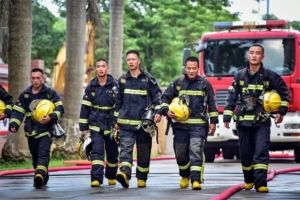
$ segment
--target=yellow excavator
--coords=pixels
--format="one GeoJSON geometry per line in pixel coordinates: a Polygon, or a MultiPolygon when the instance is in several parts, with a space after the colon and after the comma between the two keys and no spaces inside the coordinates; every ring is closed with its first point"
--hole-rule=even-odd
{"type": "MultiPolygon", "coordinates": [[[[86,26],[86,47],[85,62],[84,69],[85,73],[84,78],[84,87],[88,86],[87,85],[93,77],[93,73],[94,57],[94,52],[95,34],[94,27],[93,27],[91,22],[89,21],[86,26]]],[[[64,91],[65,77],[64,78],[65,73],[66,53],[66,44],[64,44],[59,51],[57,55],[56,59],[54,63],[54,69],[52,79],[52,88],[56,90],[56,92],[63,96],[64,91]]]]}

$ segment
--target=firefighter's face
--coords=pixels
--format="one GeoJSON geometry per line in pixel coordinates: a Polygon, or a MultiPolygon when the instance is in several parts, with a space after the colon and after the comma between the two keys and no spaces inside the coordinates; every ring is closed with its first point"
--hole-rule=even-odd
{"type": "Polygon", "coordinates": [[[106,76],[107,72],[108,72],[109,68],[106,62],[104,61],[98,61],[97,63],[96,61],[95,72],[96,72],[98,77],[101,77],[106,76]]]}
{"type": "Polygon", "coordinates": [[[33,87],[38,88],[43,84],[44,80],[43,74],[40,72],[32,72],[31,75],[30,79],[31,83],[33,86],[33,87]]]}
{"type": "Polygon", "coordinates": [[[138,69],[139,65],[141,61],[138,57],[138,55],[133,53],[131,53],[127,55],[126,58],[126,63],[129,69],[132,70],[138,69]]]}
{"type": "Polygon", "coordinates": [[[195,61],[187,61],[186,64],[185,68],[187,75],[189,79],[195,79],[197,76],[199,72],[199,67],[197,62],[195,61]]]}
{"type": "Polygon", "coordinates": [[[257,46],[254,46],[249,49],[248,58],[248,60],[251,65],[256,65],[260,64],[263,59],[264,59],[263,50],[261,47],[257,46]]]}

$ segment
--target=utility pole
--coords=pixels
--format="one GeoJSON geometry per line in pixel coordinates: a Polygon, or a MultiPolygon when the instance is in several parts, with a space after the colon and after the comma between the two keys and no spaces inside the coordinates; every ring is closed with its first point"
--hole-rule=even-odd
{"type": "Polygon", "coordinates": [[[267,0],[267,13],[269,16],[269,0],[267,0]]]}

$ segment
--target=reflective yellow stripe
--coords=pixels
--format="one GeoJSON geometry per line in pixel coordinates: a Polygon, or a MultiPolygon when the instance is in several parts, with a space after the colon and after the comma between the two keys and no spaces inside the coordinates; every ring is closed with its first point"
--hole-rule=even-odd
{"type": "Polygon", "coordinates": [[[201,119],[188,119],[185,121],[178,121],[178,123],[189,124],[203,124],[208,122],[201,119]]]}
{"type": "Polygon", "coordinates": [[[43,170],[46,174],[47,172],[48,171],[46,167],[42,165],[38,165],[36,169],[37,170],[43,170]]]}
{"type": "Polygon", "coordinates": [[[104,133],[104,135],[107,135],[111,133],[111,130],[105,130],[104,133]]]}
{"type": "Polygon", "coordinates": [[[104,165],[104,162],[101,160],[93,160],[92,163],[92,165],[104,165]]]}
{"type": "Polygon", "coordinates": [[[189,168],[190,164],[190,162],[189,162],[184,166],[177,165],[179,166],[179,169],[184,170],[188,168],[189,168]]]}
{"type": "MultiPolygon", "coordinates": [[[[121,124],[134,125],[139,125],[141,122],[141,120],[136,120],[122,119],[118,118],[117,121],[117,123],[121,124]]],[[[144,123],[142,124],[146,124],[148,123],[144,123]]]]}
{"type": "Polygon", "coordinates": [[[155,111],[159,109],[161,109],[161,105],[156,105],[158,106],[155,106],[154,110],[155,108],[155,111]]]}
{"type": "Polygon", "coordinates": [[[88,106],[93,106],[91,102],[90,101],[82,100],[82,104],[88,106]]]}
{"type": "Polygon", "coordinates": [[[254,166],[254,170],[261,169],[268,170],[268,165],[264,164],[255,164],[254,166]]]}
{"type": "Polygon", "coordinates": [[[108,165],[110,167],[117,167],[118,165],[118,163],[113,163],[115,164],[110,163],[107,161],[106,160],[106,165],[108,165]]]}
{"type": "Polygon", "coordinates": [[[242,169],[246,171],[248,171],[252,170],[253,166],[253,163],[252,165],[248,167],[242,166],[242,169]]]}
{"type": "Polygon", "coordinates": [[[209,116],[212,117],[218,117],[218,112],[209,112],[209,116]]]}
{"type": "Polygon", "coordinates": [[[56,111],[52,112],[56,114],[58,119],[60,119],[61,115],[62,114],[58,111],[56,111]]]}
{"type": "Polygon", "coordinates": [[[124,92],[124,94],[141,95],[147,95],[147,91],[145,90],[137,90],[129,89],[125,89],[124,92]]]}
{"type": "Polygon", "coordinates": [[[106,110],[111,109],[114,107],[101,107],[97,105],[95,105],[92,107],[99,109],[108,109],[106,110]]]}
{"type": "Polygon", "coordinates": [[[190,171],[200,171],[201,172],[202,167],[198,166],[191,166],[190,171]]]}
{"type": "Polygon", "coordinates": [[[269,86],[269,81],[263,81],[263,85],[265,86],[269,86]]]}
{"type": "Polygon", "coordinates": [[[116,117],[120,116],[119,115],[119,112],[116,112],[115,110],[114,115],[116,117]]]}
{"type": "Polygon", "coordinates": [[[54,103],[55,107],[57,107],[61,105],[63,105],[62,102],[63,101],[59,101],[54,103]]]}
{"type": "Polygon", "coordinates": [[[34,114],[31,112],[27,112],[26,115],[28,117],[30,117],[34,114]]]}
{"type": "Polygon", "coordinates": [[[8,121],[10,121],[10,123],[14,122],[18,124],[20,127],[21,121],[15,118],[12,118],[8,121]]]}
{"type": "Polygon", "coordinates": [[[224,110],[223,115],[227,115],[232,116],[233,115],[233,111],[229,110],[224,110]]]}
{"type": "Polygon", "coordinates": [[[132,168],[132,164],[128,162],[121,162],[120,164],[120,168],[124,166],[126,166],[130,168],[132,168]]]}
{"type": "Polygon", "coordinates": [[[203,182],[204,180],[203,181],[204,171],[205,157],[204,151],[203,153],[203,159],[201,172],[200,181],[203,182]]]}
{"type": "MultiPolygon", "coordinates": [[[[34,137],[35,138],[39,138],[49,134],[48,130],[47,132],[40,133],[40,134],[34,137]]],[[[34,134],[30,135],[33,136],[33,135],[34,134]]],[[[33,132],[35,132],[34,130],[33,132]]]]}
{"type": "Polygon", "coordinates": [[[285,101],[281,101],[281,106],[285,106],[288,107],[289,106],[289,102],[285,101]]]}
{"type": "Polygon", "coordinates": [[[34,129],[30,135],[28,132],[25,132],[25,135],[29,137],[31,137],[37,134],[35,131],[34,129]]]}
{"type": "Polygon", "coordinates": [[[163,103],[162,102],[161,107],[168,107],[170,105],[166,103],[163,103]]]}
{"type": "Polygon", "coordinates": [[[6,105],[5,108],[11,110],[12,110],[13,107],[10,105],[6,105]]]}
{"type": "Polygon", "coordinates": [[[89,129],[92,130],[96,131],[97,132],[101,131],[100,130],[100,127],[89,125],[89,129]]]}
{"type": "Polygon", "coordinates": [[[197,90],[182,90],[180,91],[179,92],[179,96],[183,94],[187,95],[196,96],[205,96],[205,92],[197,90]]]}
{"type": "Polygon", "coordinates": [[[149,172],[149,167],[147,168],[143,168],[139,166],[137,166],[137,169],[141,172],[149,172]]]}
{"type": "Polygon", "coordinates": [[[121,78],[120,82],[124,84],[126,83],[126,79],[122,78],[121,78]]]}
{"type": "Polygon", "coordinates": [[[240,80],[239,83],[242,87],[244,85],[244,81],[242,80],[240,80]]]}
{"type": "MultiPolygon", "coordinates": [[[[254,120],[255,115],[243,115],[245,116],[241,116],[239,117],[239,121],[250,121],[254,120]]],[[[259,120],[259,116],[258,115],[256,120],[259,120]]],[[[234,119],[236,119],[236,116],[234,116],[234,119]]]]}
{"type": "Polygon", "coordinates": [[[18,111],[24,114],[25,114],[26,110],[25,112],[25,108],[24,110],[23,108],[16,105],[14,105],[13,109],[18,111]]]}
{"type": "Polygon", "coordinates": [[[29,94],[24,94],[24,98],[28,98],[29,96],[29,94]]]}
{"type": "Polygon", "coordinates": [[[87,124],[88,123],[88,119],[81,119],[83,118],[79,119],[79,123],[87,124]]]}

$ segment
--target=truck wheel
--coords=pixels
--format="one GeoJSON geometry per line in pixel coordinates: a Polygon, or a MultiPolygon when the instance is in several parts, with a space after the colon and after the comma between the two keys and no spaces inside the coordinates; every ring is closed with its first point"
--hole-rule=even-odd
{"type": "Polygon", "coordinates": [[[214,162],[215,156],[215,149],[213,148],[208,148],[204,147],[205,161],[205,162],[210,163],[214,162]]]}
{"type": "Polygon", "coordinates": [[[296,163],[300,163],[300,148],[295,148],[294,151],[294,155],[296,163]]]}
{"type": "Polygon", "coordinates": [[[234,154],[232,150],[229,148],[222,148],[222,152],[224,160],[225,159],[233,159],[234,158],[234,154]]]}

